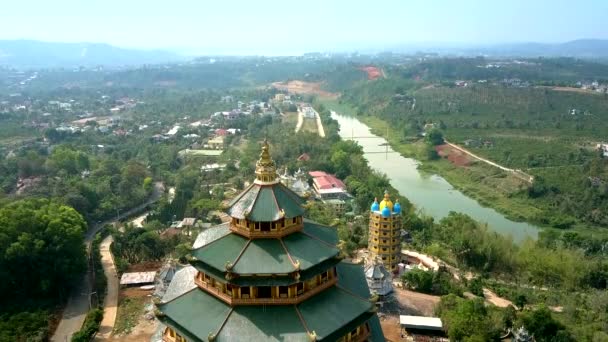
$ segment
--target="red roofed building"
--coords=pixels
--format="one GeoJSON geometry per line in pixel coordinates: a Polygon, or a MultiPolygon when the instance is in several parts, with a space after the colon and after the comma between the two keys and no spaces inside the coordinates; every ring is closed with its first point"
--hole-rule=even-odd
{"type": "Polygon", "coordinates": [[[312,171],[308,173],[313,179],[313,186],[317,194],[323,199],[331,199],[335,198],[342,199],[346,199],[350,198],[350,194],[346,191],[346,185],[339,179],[333,175],[327,173],[323,171],[312,171]]]}
{"type": "Polygon", "coordinates": [[[225,129],[216,129],[215,132],[216,135],[219,136],[224,136],[228,135],[228,131],[225,129]]]}

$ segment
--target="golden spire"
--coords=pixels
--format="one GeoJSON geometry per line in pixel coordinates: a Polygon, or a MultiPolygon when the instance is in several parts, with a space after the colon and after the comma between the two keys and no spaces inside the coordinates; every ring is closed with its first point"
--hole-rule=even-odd
{"type": "Polygon", "coordinates": [[[276,168],[275,164],[270,155],[269,150],[269,146],[266,138],[262,146],[262,150],[260,154],[260,159],[257,161],[256,166],[255,175],[256,173],[256,182],[261,183],[272,183],[277,181],[277,177],[276,168]]]}
{"type": "Polygon", "coordinates": [[[384,199],[380,202],[380,206],[379,208],[381,212],[384,207],[388,207],[392,212],[393,210],[393,204],[390,198],[388,191],[386,190],[384,195],[384,199]]]}

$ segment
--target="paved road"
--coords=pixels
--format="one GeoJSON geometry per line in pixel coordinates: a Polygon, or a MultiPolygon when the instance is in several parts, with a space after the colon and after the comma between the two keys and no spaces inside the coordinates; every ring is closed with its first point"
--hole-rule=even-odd
{"type": "Polygon", "coordinates": [[[113,239],[111,235],[108,235],[102,242],[100,246],[100,251],[104,273],[107,279],[107,292],[104,301],[104,314],[98,334],[96,336],[95,340],[102,340],[107,339],[111,336],[115,322],[117,313],[118,299],[119,282],[113,258],[110,249],[113,239]]]}
{"type": "MultiPolygon", "coordinates": [[[[52,342],[70,342],[71,336],[81,328],[84,322],[87,313],[90,308],[90,297],[92,286],[90,279],[90,270],[84,274],[79,283],[71,293],[66,306],[62,314],[61,320],[51,339],[52,342]]],[[[164,191],[164,185],[158,181],[155,186],[152,194],[148,201],[117,216],[118,221],[132,215],[158,200],[164,191]]],[[[106,225],[115,222],[115,218],[91,226],[85,235],[85,241],[87,252],[90,250],[92,241],[97,233],[106,225]]]]}

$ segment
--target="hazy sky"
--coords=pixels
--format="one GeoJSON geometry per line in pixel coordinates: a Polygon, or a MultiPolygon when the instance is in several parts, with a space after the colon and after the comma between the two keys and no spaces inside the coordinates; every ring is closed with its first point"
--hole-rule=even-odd
{"type": "Polygon", "coordinates": [[[296,53],[315,50],[382,48],[407,43],[496,43],[534,41],[543,42],[560,42],[583,38],[597,38],[608,39],[608,0],[376,0],[372,1],[344,0],[268,1],[198,0],[2,0],[0,15],[0,39],[31,39],[68,42],[103,42],[124,47],[173,49],[185,52],[282,53],[296,53]]]}

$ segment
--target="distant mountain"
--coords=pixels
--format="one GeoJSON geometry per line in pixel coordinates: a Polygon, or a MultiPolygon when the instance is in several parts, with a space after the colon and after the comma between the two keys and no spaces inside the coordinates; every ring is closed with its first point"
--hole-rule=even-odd
{"type": "Polygon", "coordinates": [[[185,58],[172,52],[157,50],[138,50],[121,48],[101,43],[68,43],[46,42],[30,40],[0,40],[0,66],[7,66],[19,68],[40,68],[73,67],[83,66],[88,67],[100,66],[112,67],[162,63],[179,61],[185,58]]]}
{"type": "Polygon", "coordinates": [[[608,57],[608,40],[591,39],[577,40],[562,43],[553,44],[539,43],[529,43],[507,44],[482,47],[475,49],[470,49],[470,53],[478,50],[478,53],[499,56],[511,56],[534,57],[542,56],[553,57],[563,56],[566,57],[591,58],[601,58],[608,57]]]}

